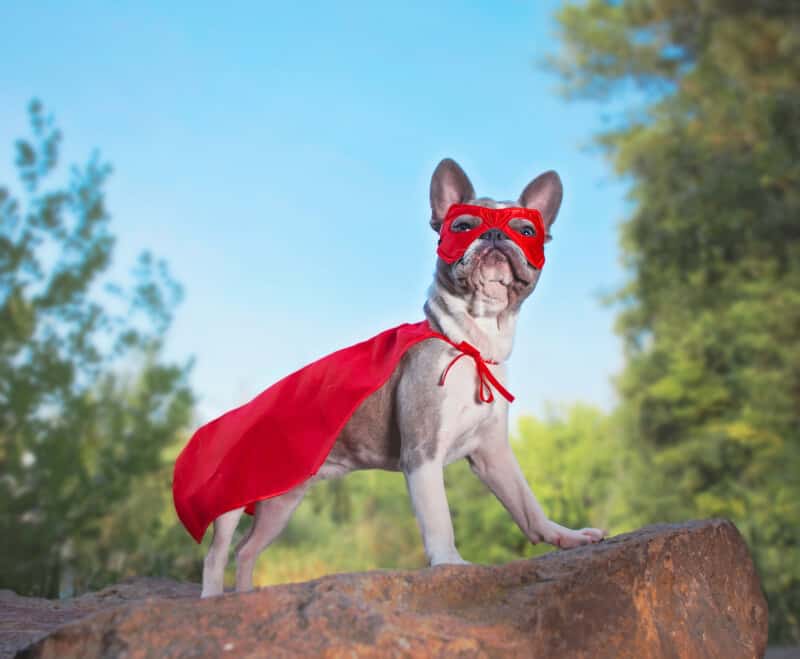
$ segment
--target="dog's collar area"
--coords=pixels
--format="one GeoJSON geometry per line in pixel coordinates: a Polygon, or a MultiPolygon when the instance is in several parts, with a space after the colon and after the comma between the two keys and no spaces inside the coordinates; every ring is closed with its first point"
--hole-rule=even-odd
{"type": "Polygon", "coordinates": [[[444,386],[448,372],[461,358],[467,356],[472,358],[475,364],[479,380],[478,395],[480,402],[490,403],[494,401],[493,387],[510,403],[514,401],[514,397],[496,378],[487,365],[496,365],[500,362],[483,358],[477,348],[464,340],[457,344],[444,335],[438,336],[457,349],[459,352],[449,363],[442,373],[438,382],[439,386],[444,386]]]}

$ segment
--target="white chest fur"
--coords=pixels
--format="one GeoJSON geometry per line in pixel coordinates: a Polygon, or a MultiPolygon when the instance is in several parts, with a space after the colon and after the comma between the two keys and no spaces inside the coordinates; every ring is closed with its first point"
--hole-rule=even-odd
{"type": "MultiPolygon", "coordinates": [[[[480,382],[479,373],[474,360],[467,355],[457,361],[449,371],[443,388],[439,440],[437,448],[437,458],[447,464],[469,455],[489,432],[504,432],[508,410],[508,403],[499,392],[492,388],[493,402],[483,402],[479,395],[480,382]]],[[[502,383],[506,381],[506,370],[504,365],[487,365],[493,375],[502,383]]],[[[447,357],[440,365],[443,370],[453,357],[447,357]]]]}

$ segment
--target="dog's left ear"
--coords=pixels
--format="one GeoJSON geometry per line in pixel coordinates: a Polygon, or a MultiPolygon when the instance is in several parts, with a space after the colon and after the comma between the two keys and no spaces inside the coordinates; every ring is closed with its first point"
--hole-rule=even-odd
{"type": "Polygon", "coordinates": [[[521,194],[519,202],[522,207],[538,209],[543,218],[546,232],[546,239],[550,240],[550,228],[555,220],[563,198],[563,187],[559,176],[555,171],[551,170],[541,174],[529,183],[521,194]]]}

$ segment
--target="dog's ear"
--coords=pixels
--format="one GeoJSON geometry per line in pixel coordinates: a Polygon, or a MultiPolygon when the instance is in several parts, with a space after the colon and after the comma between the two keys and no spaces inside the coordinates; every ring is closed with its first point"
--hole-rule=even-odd
{"type": "Polygon", "coordinates": [[[554,171],[550,170],[539,175],[528,184],[520,196],[520,205],[527,208],[535,208],[541,213],[547,234],[546,239],[550,239],[550,228],[555,220],[563,198],[563,187],[559,175],[554,171]]]}
{"type": "Polygon", "coordinates": [[[461,168],[454,160],[447,158],[440,161],[433,174],[430,189],[430,199],[432,214],[430,222],[431,226],[435,231],[439,232],[447,211],[452,204],[465,202],[474,199],[475,195],[473,187],[467,176],[461,168]]]}

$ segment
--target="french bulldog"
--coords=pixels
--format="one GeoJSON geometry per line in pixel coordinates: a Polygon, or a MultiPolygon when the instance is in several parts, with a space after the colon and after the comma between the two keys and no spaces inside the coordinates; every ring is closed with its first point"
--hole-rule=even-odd
{"type": "MultiPolygon", "coordinates": [[[[314,477],[282,495],[260,501],[255,506],[254,521],[236,549],[236,591],[252,590],[256,557],[280,534],[311,484],[320,479],[336,478],[358,469],[381,469],[403,472],[430,566],[466,563],[457,550],[444,484],[443,469],[448,464],[465,457],[474,472],[503,504],[529,541],[569,548],[603,540],[604,531],[592,527],[573,531],[550,520],[530,489],[508,442],[508,401],[499,395],[489,402],[476,394],[476,366],[468,359],[453,361],[460,353],[449,341],[425,340],[409,348],[387,381],[361,404],[343,428],[325,462],[314,477]],[[438,377],[449,368],[447,386],[439,386],[438,377]]],[[[520,306],[536,287],[541,273],[512,232],[528,237],[543,229],[547,241],[562,200],[562,183],[554,170],[539,175],[526,186],[517,203],[476,197],[471,181],[457,163],[447,158],[436,167],[430,184],[431,228],[441,235],[448,210],[457,203],[492,209],[513,208],[538,209],[542,227],[527,219],[511,219],[504,230],[474,231],[484,225],[473,214],[449,219],[447,231],[476,233],[459,258],[445,259],[438,255],[433,279],[423,311],[430,327],[456,344],[466,341],[478,350],[497,382],[506,382],[506,361],[511,354],[520,306]]],[[[244,508],[223,513],[214,522],[213,538],[204,562],[202,597],[223,593],[223,576],[232,537],[244,508]]]]}

